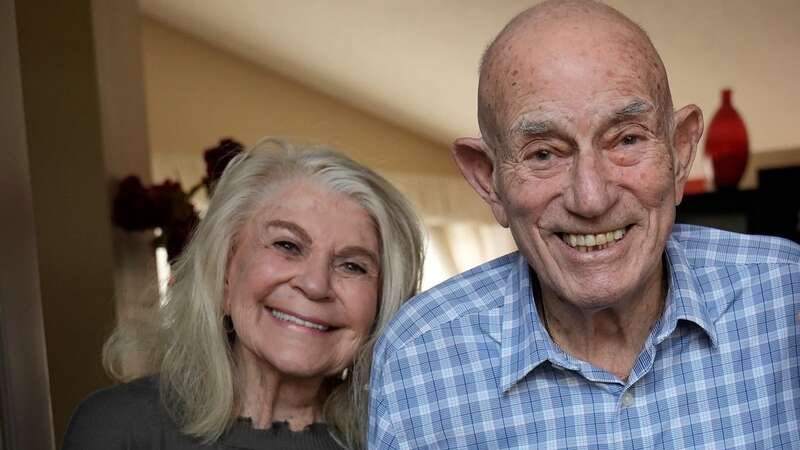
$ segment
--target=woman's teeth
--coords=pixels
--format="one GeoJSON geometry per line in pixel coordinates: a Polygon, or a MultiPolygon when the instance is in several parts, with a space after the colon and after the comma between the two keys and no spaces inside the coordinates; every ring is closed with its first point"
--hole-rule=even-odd
{"type": "Polygon", "coordinates": [[[272,316],[280,320],[288,322],[312,329],[320,331],[327,331],[329,327],[304,320],[286,313],[272,309],[269,310],[272,316]]]}
{"type": "Polygon", "coordinates": [[[607,232],[595,234],[574,234],[564,233],[560,236],[566,244],[582,252],[601,250],[608,247],[623,238],[626,232],[624,227],[619,229],[607,232]]]}

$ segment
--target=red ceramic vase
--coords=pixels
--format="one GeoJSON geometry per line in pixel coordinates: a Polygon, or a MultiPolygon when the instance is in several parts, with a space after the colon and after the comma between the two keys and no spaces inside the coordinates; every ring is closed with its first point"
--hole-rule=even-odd
{"type": "Polygon", "coordinates": [[[743,174],[747,164],[749,151],[748,135],[742,118],[732,106],[730,89],[723,89],[722,94],[722,105],[710,122],[705,143],[705,152],[712,161],[714,173],[714,183],[717,189],[736,188],[743,174]]]}

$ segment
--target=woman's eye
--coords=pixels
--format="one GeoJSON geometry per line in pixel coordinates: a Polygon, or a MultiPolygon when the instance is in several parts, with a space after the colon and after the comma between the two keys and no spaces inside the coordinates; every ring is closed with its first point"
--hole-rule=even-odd
{"type": "Polygon", "coordinates": [[[364,274],[368,271],[362,266],[356,263],[352,262],[346,262],[342,264],[342,267],[346,272],[356,274],[364,274]]]}
{"type": "Polygon", "coordinates": [[[290,241],[281,240],[283,241],[277,241],[272,245],[279,249],[287,252],[297,254],[295,253],[300,253],[300,249],[298,245],[290,241]]]}

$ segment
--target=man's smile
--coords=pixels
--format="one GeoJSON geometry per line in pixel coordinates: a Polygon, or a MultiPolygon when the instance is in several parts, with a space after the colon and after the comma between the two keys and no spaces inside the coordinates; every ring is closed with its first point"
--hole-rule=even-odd
{"type": "Polygon", "coordinates": [[[616,229],[597,233],[585,234],[563,233],[557,233],[563,242],[581,252],[588,252],[602,250],[615,244],[622,239],[623,239],[629,227],[623,227],[616,229]]]}

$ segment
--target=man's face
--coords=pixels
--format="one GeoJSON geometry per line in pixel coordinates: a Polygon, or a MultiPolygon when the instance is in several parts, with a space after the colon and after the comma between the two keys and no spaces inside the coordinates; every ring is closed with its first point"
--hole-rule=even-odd
{"type": "Polygon", "coordinates": [[[502,145],[496,149],[494,174],[499,204],[494,211],[500,222],[510,228],[519,247],[536,272],[545,295],[554,295],[583,310],[601,309],[634,300],[652,289],[660,289],[662,273],[661,258],[674,218],[676,180],[663,112],[657,100],[658,83],[645,59],[624,44],[610,45],[601,37],[577,38],[554,31],[549,37],[560,44],[518,45],[516,58],[509,58],[504,86],[497,90],[497,120],[502,145]]]}

